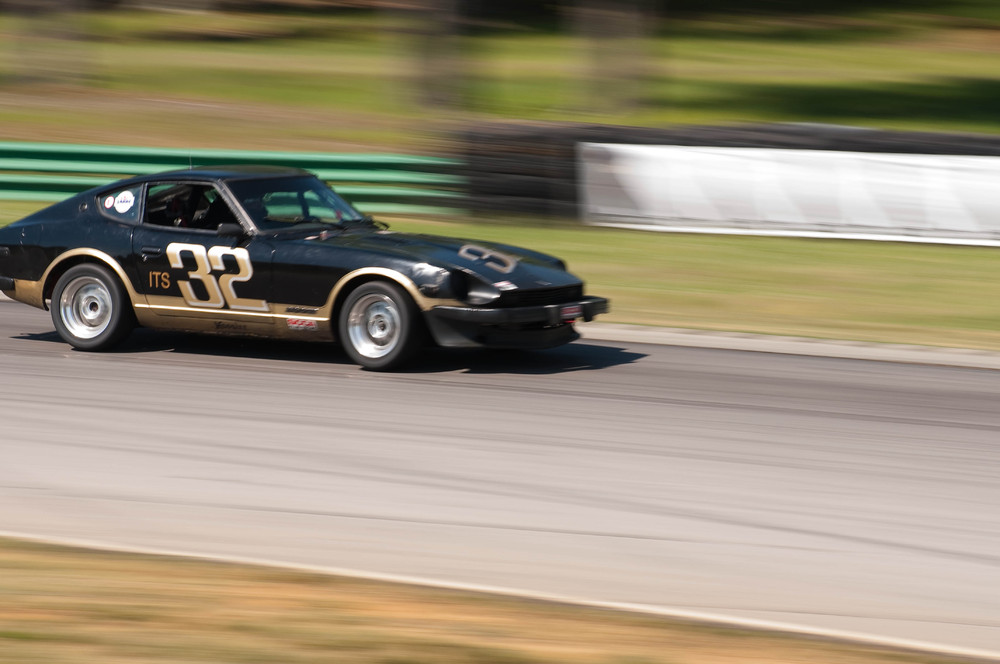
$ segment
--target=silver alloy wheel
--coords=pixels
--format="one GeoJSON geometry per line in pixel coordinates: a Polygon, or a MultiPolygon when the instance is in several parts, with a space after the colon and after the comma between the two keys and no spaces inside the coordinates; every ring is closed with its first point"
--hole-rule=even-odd
{"type": "Polygon", "coordinates": [[[109,326],[113,313],[113,304],[112,295],[104,282],[92,276],[81,276],[71,281],[62,291],[58,304],[60,317],[68,332],[79,339],[92,339],[103,333],[109,326]]]}
{"type": "Polygon", "coordinates": [[[350,309],[347,325],[350,342],[357,352],[365,357],[375,359],[388,355],[399,344],[402,325],[401,316],[396,303],[386,295],[373,293],[361,297],[350,309]]]}

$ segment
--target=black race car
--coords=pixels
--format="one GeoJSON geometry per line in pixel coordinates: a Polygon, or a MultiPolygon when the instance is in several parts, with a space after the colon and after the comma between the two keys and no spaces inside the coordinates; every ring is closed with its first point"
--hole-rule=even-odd
{"type": "Polygon", "coordinates": [[[0,229],[0,289],[10,298],[50,311],[57,331],[70,345],[83,350],[104,350],[121,341],[135,325],[153,328],[299,339],[338,340],[355,362],[369,369],[392,369],[410,358],[429,336],[440,347],[549,348],[578,339],[573,323],[608,311],[608,300],[584,295],[583,283],[556,257],[510,246],[388,231],[388,226],[358,212],[315,176],[299,169],[264,167],[215,167],[176,171],[128,179],[79,194],[0,229]]]}

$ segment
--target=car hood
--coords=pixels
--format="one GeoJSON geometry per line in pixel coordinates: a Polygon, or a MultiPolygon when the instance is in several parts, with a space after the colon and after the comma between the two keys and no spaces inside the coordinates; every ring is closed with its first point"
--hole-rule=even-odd
{"type": "Polygon", "coordinates": [[[390,231],[364,232],[349,231],[344,234],[308,240],[315,243],[370,252],[451,270],[455,269],[475,273],[490,283],[509,283],[520,288],[546,288],[580,283],[579,279],[566,271],[562,262],[555,257],[526,249],[503,244],[433,235],[414,234],[390,231]]]}

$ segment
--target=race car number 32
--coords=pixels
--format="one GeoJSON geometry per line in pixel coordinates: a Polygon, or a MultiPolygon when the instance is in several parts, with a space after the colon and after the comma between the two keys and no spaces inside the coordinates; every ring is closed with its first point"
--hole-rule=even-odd
{"type": "Polygon", "coordinates": [[[253,268],[247,249],[240,247],[215,246],[208,248],[202,245],[185,243],[170,243],[166,249],[166,255],[172,268],[184,268],[183,255],[187,253],[194,257],[196,269],[187,273],[188,279],[176,281],[185,301],[191,307],[218,309],[229,308],[234,310],[253,311],[268,311],[268,304],[263,300],[239,297],[234,288],[236,283],[247,282],[253,278],[253,268]],[[198,298],[192,287],[191,281],[199,281],[204,287],[207,295],[205,299],[198,298]],[[225,256],[231,256],[235,261],[238,269],[237,273],[227,272],[224,260],[225,256]]]}

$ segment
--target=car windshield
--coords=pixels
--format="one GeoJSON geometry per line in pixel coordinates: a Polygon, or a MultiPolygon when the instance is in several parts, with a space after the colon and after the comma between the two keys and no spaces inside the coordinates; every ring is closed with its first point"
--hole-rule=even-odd
{"type": "Polygon", "coordinates": [[[351,222],[360,222],[369,220],[315,176],[296,176],[272,178],[229,181],[228,185],[257,227],[264,231],[279,231],[287,229],[316,228],[327,226],[338,226],[351,222]]]}

